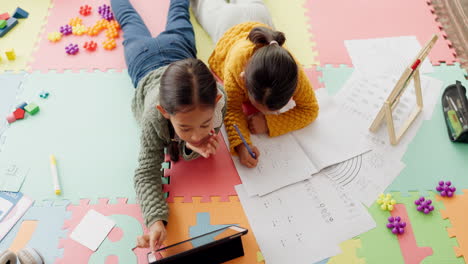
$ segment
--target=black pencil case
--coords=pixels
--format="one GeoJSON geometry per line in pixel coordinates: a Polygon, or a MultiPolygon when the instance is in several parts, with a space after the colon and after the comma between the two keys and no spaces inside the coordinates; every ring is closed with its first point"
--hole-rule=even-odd
{"type": "Polygon", "coordinates": [[[442,96],[442,103],[444,118],[446,123],[449,139],[454,142],[461,142],[468,143],[468,100],[466,94],[466,88],[457,80],[455,84],[450,85],[447,87],[445,89],[442,96]]]}

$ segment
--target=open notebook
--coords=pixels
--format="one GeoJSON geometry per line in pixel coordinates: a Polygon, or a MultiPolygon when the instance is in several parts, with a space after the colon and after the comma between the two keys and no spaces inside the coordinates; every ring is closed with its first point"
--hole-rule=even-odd
{"type": "MultiPolygon", "coordinates": [[[[259,163],[256,168],[250,169],[240,164],[238,157],[232,157],[246,192],[249,196],[264,195],[294,183],[307,179],[324,168],[337,163],[347,160],[370,150],[369,145],[365,143],[363,135],[367,128],[354,125],[354,116],[340,109],[334,99],[328,96],[325,89],[316,90],[316,96],[320,106],[320,112],[318,118],[310,125],[300,130],[277,137],[271,138],[265,135],[251,135],[252,142],[260,151],[259,163]]],[[[223,135],[227,143],[226,133],[223,128],[223,135]]]]}

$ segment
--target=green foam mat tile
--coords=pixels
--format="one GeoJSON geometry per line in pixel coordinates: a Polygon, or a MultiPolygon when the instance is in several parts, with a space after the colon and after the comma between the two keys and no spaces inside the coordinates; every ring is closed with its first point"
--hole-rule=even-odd
{"type": "Polygon", "coordinates": [[[400,194],[401,193],[392,193],[395,200],[399,203],[405,204],[408,216],[410,220],[417,243],[418,247],[431,247],[433,251],[433,255],[425,257],[421,263],[428,264],[450,263],[451,264],[464,263],[463,259],[457,258],[452,248],[457,245],[456,240],[451,238],[447,234],[446,228],[449,224],[449,221],[442,219],[440,209],[444,208],[443,202],[435,199],[435,192],[428,192],[428,195],[423,197],[432,200],[432,203],[435,208],[431,213],[427,214],[417,211],[414,202],[417,199],[422,195],[416,192],[410,192],[408,197],[400,194]]]}
{"type": "Polygon", "coordinates": [[[28,164],[30,170],[22,187],[21,191],[38,201],[46,199],[67,199],[73,202],[85,197],[96,199],[102,197],[135,197],[132,181],[137,162],[139,143],[139,131],[131,110],[131,105],[134,89],[126,72],[118,73],[114,72],[74,73],[31,73],[23,83],[23,90],[18,95],[18,101],[36,102],[41,109],[38,114],[13,123],[6,132],[6,140],[0,156],[0,164],[28,164]],[[58,173],[63,195],[56,196],[54,192],[49,161],[50,154],[56,155],[58,173]],[[43,100],[38,95],[41,90],[47,90],[50,94],[48,99],[43,100]]]}

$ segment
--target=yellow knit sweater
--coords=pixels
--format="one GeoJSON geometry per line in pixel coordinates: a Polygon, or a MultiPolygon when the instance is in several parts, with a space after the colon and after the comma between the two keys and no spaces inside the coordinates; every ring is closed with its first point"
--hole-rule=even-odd
{"type": "MultiPolygon", "coordinates": [[[[209,59],[209,64],[212,70],[217,76],[223,80],[228,99],[227,102],[227,111],[224,121],[230,143],[230,151],[235,154],[234,148],[242,143],[232,124],[237,124],[248,143],[251,144],[247,118],[244,114],[242,108],[242,103],[249,101],[248,96],[244,81],[240,76],[252,55],[254,51],[255,45],[247,39],[249,32],[255,27],[261,26],[268,27],[267,25],[257,22],[246,22],[235,26],[229,29],[218,42],[212,54],[209,59]]],[[[303,128],[315,120],[318,114],[319,108],[313,89],[308,79],[299,63],[299,68],[298,85],[293,96],[296,106],[292,109],[284,113],[277,115],[273,114],[265,116],[269,132],[269,136],[274,137],[296,130],[303,128]]]]}

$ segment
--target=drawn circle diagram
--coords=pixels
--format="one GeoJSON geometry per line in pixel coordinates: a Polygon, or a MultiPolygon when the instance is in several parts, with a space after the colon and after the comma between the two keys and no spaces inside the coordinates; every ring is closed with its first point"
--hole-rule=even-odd
{"type": "Polygon", "coordinates": [[[355,180],[359,174],[362,166],[362,154],[353,158],[335,165],[329,167],[323,170],[324,173],[333,180],[341,186],[345,186],[349,184],[355,180]]]}

